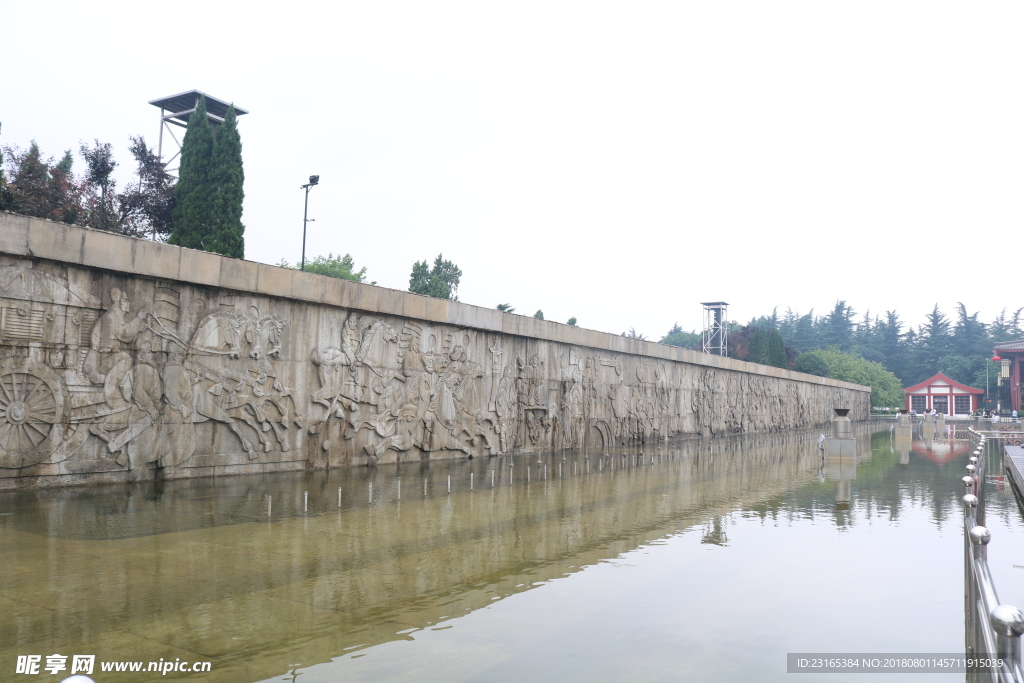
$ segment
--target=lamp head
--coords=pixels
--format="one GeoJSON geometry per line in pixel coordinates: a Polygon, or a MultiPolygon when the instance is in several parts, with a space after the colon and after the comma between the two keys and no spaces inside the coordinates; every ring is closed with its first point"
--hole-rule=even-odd
{"type": "Polygon", "coordinates": [[[309,178],[309,184],[312,185],[317,185],[319,180],[319,175],[311,175],[309,178]]]}

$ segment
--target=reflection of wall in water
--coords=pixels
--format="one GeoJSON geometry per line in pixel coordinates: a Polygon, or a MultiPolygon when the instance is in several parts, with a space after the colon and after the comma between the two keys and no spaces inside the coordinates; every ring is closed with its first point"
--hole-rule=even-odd
{"type": "MultiPolygon", "coordinates": [[[[96,526],[96,495],[79,488],[41,496],[29,491],[17,493],[25,531],[89,538],[89,562],[76,563],[77,541],[58,562],[65,581],[52,585],[50,599],[69,608],[47,616],[47,635],[71,647],[83,633],[97,633],[113,623],[134,633],[167,633],[177,646],[223,657],[224,668],[236,663],[237,641],[198,632],[194,619],[214,607],[233,623],[250,624],[246,652],[262,652],[257,665],[272,674],[285,669],[299,649],[304,662],[325,661],[349,646],[395,639],[396,622],[420,627],[491,604],[492,599],[608,559],[681,530],[720,527],[719,542],[727,542],[728,518],[739,510],[756,510],[812,477],[819,457],[811,433],[682,442],[644,450],[644,464],[622,469],[620,453],[612,451],[600,473],[591,452],[591,475],[522,483],[523,470],[538,457],[516,458],[517,484],[466,491],[464,480],[451,496],[419,497],[423,481],[403,467],[405,494],[398,503],[385,467],[378,470],[375,490],[385,502],[366,507],[366,470],[254,478],[223,478],[216,485],[193,481],[167,481],[161,490],[134,488],[132,497],[112,489],[104,492],[103,522],[114,541],[106,541],[96,526]],[[273,522],[200,528],[201,519],[260,519],[268,486],[273,486],[274,504],[296,516],[273,522]],[[344,487],[346,503],[358,494],[361,506],[301,516],[303,490],[310,490],[312,499],[333,501],[337,487],[344,487]],[[135,571],[129,548],[163,558],[166,575],[135,571]],[[95,576],[121,576],[116,586],[101,582],[95,590],[64,596],[62,591],[95,584],[95,576]],[[172,559],[203,569],[203,581],[173,570],[172,559]],[[290,597],[272,610],[254,596],[268,594],[290,597]],[[138,534],[175,531],[175,520],[194,531],[147,536],[138,534]],[[311,612],[296,594],[320,607],[311,612]],[[123,594],[133,595],[129,603],[115,598],[123,594]]],[[[1,642],[18,643],[23,636],[9,621],[0,624],[1,642]]],[[[427,470],[431,491],[443,491],[447,470],[427,470]]],[[[478,487],[491,463],[476,462],[478,487]]],[[[542,454],[553,473],[561,455],[542,454]]],[[[566,462],[582,462],[582,454],[570,454],[566,462]]]]}

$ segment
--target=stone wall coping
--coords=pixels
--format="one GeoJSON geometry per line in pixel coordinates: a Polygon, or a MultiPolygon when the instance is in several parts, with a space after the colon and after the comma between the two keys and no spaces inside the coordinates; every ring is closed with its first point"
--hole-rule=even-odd
{"type": "Polygon", "coordinates": [[[276,297],[421,320],[562,343],[606,351],[641,356],[867,392],[871,387],[699,352],[645,340],[636,339],[454,301],[443,300],[379,286],[348,281],[149,240],[0,211],[0,255],[49,260],[67,264],[276,297]]]}

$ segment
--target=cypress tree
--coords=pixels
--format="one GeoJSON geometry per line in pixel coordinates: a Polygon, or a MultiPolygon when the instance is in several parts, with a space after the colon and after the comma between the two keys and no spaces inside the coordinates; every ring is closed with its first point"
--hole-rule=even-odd
{"type": "Polygon", "coordinates": [[[213,142],[213,136],[207,116],[205,98],[201,97],[196,109],[190,117],[182,145],[179,178],[174,191],[175,205],[172,215],[172,231],[168,243],[195,249],[205,249],[209,236],[209,223],[213,207],[213,191],[209,181],[213,142]]]}
{"type": "Polygon", "coordinates": [[[241,220],[244,193],[243,189],[244,175],[241,152],[241,144],[237,126],[235,109],[232,104],[228,111],[223,124],[219,126],[213,145],[210,172],[213,205],[210,220],[208,239],[203,241],[206,250],[237,258],[244,258],[244,226],[241,220]]]}

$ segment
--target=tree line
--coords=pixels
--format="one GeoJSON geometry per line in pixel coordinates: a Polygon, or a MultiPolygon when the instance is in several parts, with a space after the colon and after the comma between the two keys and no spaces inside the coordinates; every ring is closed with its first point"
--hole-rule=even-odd
{"type": "Polygon", "coordinates": [[[230,107],[223,123],[214,127],[207,116],[205,98],[201,98],[195,112],[190,116],[183,141],[177,182],[142,136],[131,136],[128,151],[136,163],[133,178],[120,190],[113,174],[117,166],[112,145],[95,140],[91,146],[81,142],[78,152],[85,168],[76,174],[76,157],[69,148],[59,160],[45,154],[34,140],[26,150],[12,145],[0,146],[0,210],[138,237],[144,237],[239,258],[244,257],[244,226],[241,221],[244,175],[235,109],[230,107]]]}
{"type": "MultiPolygon", "coordinates": [[[[754,317],[746,325],[729,322],[728,356],[873,386],[874,405],[899,406],[903,404],[902,388],[922,382],[940,372],[962,384],[984,390],[991,389],[999,370],[998,363],[990,361],[995,343],[1024,338],[1024,308],[1011,311],[1005,309],[991,321],[981,321],[979,312],[969,312],[964,304],[959,303],[952,315],[942,312],[936,304],[917,327],[907,324],[895,310],[873,315],[869,310],[859,316],[845,300],[839,300],[831,310],[821,316],[812,311],[804,314],[788,309],[781,316],[776,307],[771,314],[754,317]],[[785,360],[779,348],[780,341],[785,352],[785,360]]],[[[700,350],[701,334],[694,332],[685,332],[675,324],[660,342],[700,350]]]]}
{"type": "Polygon", "coordinates": [[[136,164],[134,178],[121,190],[112,175],[117,166],[111,145],[97,140],[91,146],[81,142],[77,151],[84,167],[82,173],[76,173],[76,155],[68,148],[59,160],[45,154],[34,140],[26,150],[10,144],[0,147],[0,209],[29,216],[135,236],[149,236],[164,240],[170,235],[174,202],[174,182],[157,155],[146,143],[142,136],[130,137],[129,151],[136,164]]]}
{"type": "Polygon", "coordinates": [[[778,330],[788,346],[799,352],[832,347],[881,364],[907,386],[921,382],[940,372],[954,380],[971,387],[985,389],[987,365],[990,381],[999,365],[990,361],[995,343],[1024,338],[1023,320],[1024,308],[1011,311],[1004,309],[990,322],[979,320],[979,312],[969,312],[963,303],[959,303],[951,316],[936,306],[924,316],[924,322],[916,327],[906,324],[896,310],[874,315],[869,311],[858,317],[852,307],[840,299],[830,312],[817,317],[813,312],[802,314],[789,310],[780,316],[777,312],[751,320],[749,324],[778,330]]]}

